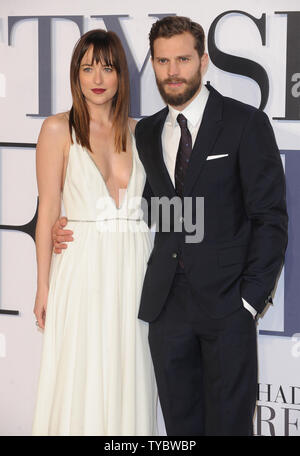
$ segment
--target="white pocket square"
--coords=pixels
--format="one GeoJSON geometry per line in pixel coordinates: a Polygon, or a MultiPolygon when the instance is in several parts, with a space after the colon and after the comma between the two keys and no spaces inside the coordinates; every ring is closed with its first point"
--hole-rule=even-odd
{"type": "Polygon", "coordinates": [[[221,154],[219,155],[211,155],[207,156],[207,159],[205,160],[210,160],[226,157],[228,157],[229,154],[221,154]]]}

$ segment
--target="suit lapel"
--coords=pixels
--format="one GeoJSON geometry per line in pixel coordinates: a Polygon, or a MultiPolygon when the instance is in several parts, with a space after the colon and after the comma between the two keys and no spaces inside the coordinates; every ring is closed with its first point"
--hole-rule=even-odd
{"type": "Polygon", "coordinates": [[[148,176],[153,186],[157,191],[154,192],[157,194],[161,194],[166,196],[169,198],[176,196],[175,190],[167,169],[164,160],[163,156],[162,143],[162,132],[163,128],[168,112],[168,107],[161,111],[161,114],[154,125],[153,130],[152,142],[151,146],[152,154],[151,153],[152,170],[149,176],[148,176]]]}
{"type": "Polygon", "coordinates": [[[223,105],[222,96],[210,86],[207,86],[210,91],[209,97],[203,114],[203,118],[197,135],[190,159],[189,166],[186,173],[184,185],[184,196],[188,196],[191,192],[194,185],[205,165],[206,159],[214,145],[223,127],[222,114],[223,105]]]}
{"type": "MultiPolygon", "coordinates": [[[[195,141],[185,179],[184,186],[184,196],[188,196],[191,192],[194,185],[205,165],[206,159],[214,145],[223,127],[222,115],[223,105],[222,96],[214,89],[210,86],[206,87],[211,91],[203,114],[203,118],[195,141]]],[[[168,112],[167,107],[158,113],[157,117],[153,126],[150,146],[151,152],[149,156],[150,162],[150,168],[147,169],[147,175],[155,194],[167,196],[169,198],[173,198],[176,194],[173,184],[163,158],[162,141],[162,134],[163,128],[168,112]]]]}

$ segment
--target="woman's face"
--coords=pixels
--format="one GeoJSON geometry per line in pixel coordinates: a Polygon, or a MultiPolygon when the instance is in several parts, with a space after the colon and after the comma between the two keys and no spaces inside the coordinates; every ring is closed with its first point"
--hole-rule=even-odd
{"type": "Polygon", "coordinates": [[[80,65],[79,74],[79,78],[81,89],[87,103],[88,104],[97,105],[101,105],[109,103],[111,104],[114,97],[118,89],[118,77],[116,69],[111,66],[103,65],[100,60],[97,64],[95,60],[92,65],[93,53],[93,48],[91,45],[83,57],[80,65]]]}

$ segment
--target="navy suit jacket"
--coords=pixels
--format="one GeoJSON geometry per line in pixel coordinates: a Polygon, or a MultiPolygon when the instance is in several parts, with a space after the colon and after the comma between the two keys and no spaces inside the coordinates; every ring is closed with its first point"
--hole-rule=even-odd
{"type": "MultiPolygon", "coordinates": [[[[163,232],[158,221],[153,251],[150,256],[143,286],[139,314],[139,318],[151,322],[158,317],[167,299],[178,263],[178,253],[181,252],[187,277],[199,303],[214,318],[222,318],[243,306],[241,296],[260,313],[271,299],[274,288],[283,263],[287,242],[287,230],[288,220],[285,196],[285,181],[282,163],[272,128],[266,114],[253,107],[221,95],[208,84],[210,93],[192,152],[184,183],[184,197],[204,197],[204,239],[197,243],[185,243],[185,233],[175,232],[172,225],[169,232],[163,232]],[[206,160],[209,155],[226,155],[217,159],[206,160]]],[[[167,107],[157,113],[144,119],[137,124],[135,133],[137,148],[147,176],[143,197],[149,202],[153,196],[173,199],[176,193],[163,159],[161,135],[168,111],[167,107]]]]}

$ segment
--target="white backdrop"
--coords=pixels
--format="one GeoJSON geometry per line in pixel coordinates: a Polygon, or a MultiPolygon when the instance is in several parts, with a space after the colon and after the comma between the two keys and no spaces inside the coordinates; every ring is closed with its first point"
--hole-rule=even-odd
{"type": "MultiPolygon", "coordinates": [[[[174,14],[187,16],[202,24],[207,35],[213,20],[224,11],[240,10],[257,18],[266,13],[266,45],[262,45],[258,29],[252,20],[241,14],[229,14],[219,22],[216,32],[216,44],[223,52],[252,60],[264,67],[269,77],[270,91],[265,111],[269,115],[285,166],[287,154],[282,151],[300,151],[300,129],[299,120],[274,120],[273,117],[285,117],[286,77],[287,15],[274,12],[300,11],[299,0],[268,0],[260,1],[230,0],[202,2],[198,0],[172,0],[144,2],[133,0],[102,2],[98,0],[54,0],[50,2],[37,0],[0,0],[0,113],[1,117],[0,140],[0,225],[23,225],[31,221],[36,211],[37,189],[35,175],[35,149],[28,147],[19,147],[2,143],[36,143],[43,118],[28,116],[39,112],[38,23],[36,19],[26,19],[19,22],[12,29],[10,46],[8,38],[9,16],[83,16],[83,32],[95,28],[106,28],[103,20],[90,17],[96,15],[129,15],[119,21],[138,69],[142,69],[148,50],[148,32],[155,19],[150,14],[174,14]]],[[[35,246],[33,240],[28,234],[10,229],[0,229],[0,309],[19,310],[19,315],[0,314],[0,435],[30,435],[40,361],[42,334],[36,327],[33,312],[36,278],[35,246]]],[[[289,281],[283,270],[273,305],[258,323],[258,331],[265,331],[264,335],[259,335],[259,405],[255,427],[257,433],[264,435],[300,435],[300,311],[296,314],[298,333],[286,335],[287,305],[284,298],[289,281]]],[[[54,19],[51,26],[52,84],[52,113],[70,109],[69,70],[71,51],[80,34],[77,25],[70,20],[54,19]]],[[[260,103],[260,91],[258,85],[250,78],[223,71],[211,63],[205,78],[221,93],[258,107],[260,103]]],[[[149,60],[141,76],[141,115],[148,115],[160,109],[163,104],[156,87],[151,65],[149,60]]],[[[164,434],[164,426],[160,414],[160,433],[164,434]]],[[[293,268],[300,267],[295,260],[293,268]]]]}

